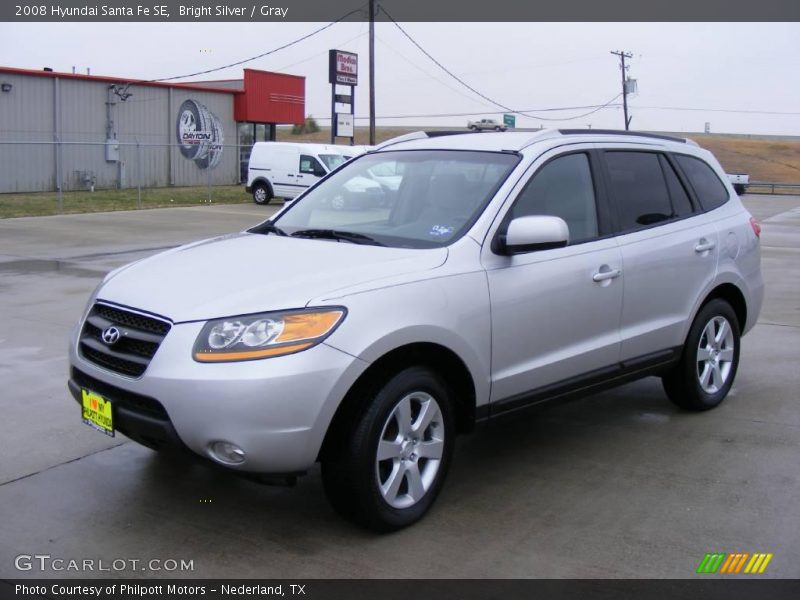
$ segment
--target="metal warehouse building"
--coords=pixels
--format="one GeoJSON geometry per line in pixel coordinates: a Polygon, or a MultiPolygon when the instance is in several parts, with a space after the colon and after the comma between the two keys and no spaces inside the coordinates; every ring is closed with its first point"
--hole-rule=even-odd
{"type": "Polygon", "coordinates": [[[120,78],[0,67],[0,193],[109,188],[239,184],[253,141],[275,139],[275,125],[303,123],[305,113],[305,78],[297,76],[245,69],[243,79],[185,84],[130,80],[120,78]]]}

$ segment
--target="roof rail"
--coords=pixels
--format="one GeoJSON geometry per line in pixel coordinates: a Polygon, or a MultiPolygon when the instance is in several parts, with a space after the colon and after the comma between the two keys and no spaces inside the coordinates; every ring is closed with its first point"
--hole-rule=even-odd
{"type": "Polygon", "coordinates": [[[433,130],[431,131],[418,131],[406,134],[386,140],[382,143],[375,146],[373,150],[380,150],[399,143],[420,139],[440,137],[444,136],[469,134],[476,133],[468,130],[433,130]]]}
{"type": "Polygon", "coordinates": [[[617,130],[609,129],[558,129],[562,135],[579,135],[583,134],[596,135],[613,135],[651,138],[677,142],[686,143],[686,139],[671,136],[634,131],[617,130]]]}

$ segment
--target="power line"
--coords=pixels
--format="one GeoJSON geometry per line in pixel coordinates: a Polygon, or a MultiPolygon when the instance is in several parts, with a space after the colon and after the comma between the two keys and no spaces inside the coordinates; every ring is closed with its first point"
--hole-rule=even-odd
{"type": "Polygon", "coordinates": [[[161,82],[168,81],[212,73],[243,64],[259,59],[290,47],[296,44],[312,37],[355,14],[362,12],[366,4],[350,11],[339,18],[299,38],[273,49],[257,55],[231,63],[218,67],[188,74],[157,79],[148,80],[144,82],[161,82]]]}
{"type": "MultiPolygon", "coordinates": [[[[498,111],[485,111],[482,112],[435,113],[421,114],[387,115],[379,115],[375,118],[386,119],[425,118],[450,117],[463,117],[474,116],[497,115],[498,111]]],[[[535,109],[530,109],[539,112],[555,112],[569,110],[574,110],[590,108],[595,109],[583,115],[590,114],[602,108],[618,107],[622,105],[618,103],[616,104],[588,105],[584,106],[558,107],[535,109]]],[[[553,118],[554,121],[574,119],[580,117],[570,117],[563,119],[553,118]]],[[[368,116],[356,116],[355,119],[368,119],[368,116]]],[[[327,117],[320,117],[319,120],[325,120],[327,117]]]]}
{"type": "Polygon", "coordinates": [[[583,118],[592,114],[608,106],[618,98],[621,94],[619,94],[607,102],[602,105],[594,105],[598,107],[585,114],[562,118],[550,118],[532,114],[527,111],[515,110],[487,96],[470,85],[451,71],[435,58],[416,41],[390,14],[383,5],[379,5],[381,10],[409,41],[442,70],[459,83],[483,99],[507,112],[538,120],[549,121],[564,121],[583,118]]]}
{"type": "Polygon", "coordinates": [[[720,109],[708,108],[686,107],[652,106],[644,106],[636,105],[636,109],[661,110],[690,111],[703,112],[733,113],[746,114],[771,115],[776,115],[795,116],[800,115],[800,112],[778,111],[765,111],[741,109],[720,109]]]}

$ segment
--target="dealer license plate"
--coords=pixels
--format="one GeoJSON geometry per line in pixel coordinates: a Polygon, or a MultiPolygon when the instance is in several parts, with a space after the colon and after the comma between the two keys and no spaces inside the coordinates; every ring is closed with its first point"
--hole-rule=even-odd
{"type": "Polygon", "coordinates": [[[82,419],[84,423],[104,433],[109,436],[114,437],[112,405],[111,401],[96,393],[86,389],[82,389],[82,419]]]}

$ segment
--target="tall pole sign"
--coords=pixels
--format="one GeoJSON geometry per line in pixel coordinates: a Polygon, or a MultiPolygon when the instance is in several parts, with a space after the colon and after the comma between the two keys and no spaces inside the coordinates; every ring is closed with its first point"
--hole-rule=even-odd
{"type": "Polygon", "coordinates": [[[355,142],[354,133],[355,95],[354,89],[358,82],[358,54],[332,49],[329,52],[329,82],[331,86],[331,144],[335,143],[337,137],[349,137],[351,146],[355,142]],[[337,94],[337,85],[349,86],[349,94],[337,94]],[[345,112],[337,112],[336,107],[337,103],[347,105],[349,109],[345,112]]]}

